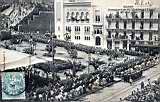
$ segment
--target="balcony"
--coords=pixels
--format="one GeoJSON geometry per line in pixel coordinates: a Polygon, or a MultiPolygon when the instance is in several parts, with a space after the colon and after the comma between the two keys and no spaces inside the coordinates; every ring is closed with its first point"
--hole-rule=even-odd
{"type": "Polygon", "coordinates": [[[103,26],[103,23],[101,21],[97,21],[93,23],[93,26],[103,26]]]}
{"type": "Polygon", "coordinates": [[[136,43],[131,45],[136,47],[137,46],[145,46],[143,47],[147,46],[145,47],[150,47],[154,46],[152,47],[157,46],[159,45],[159,41],[151,41],[137,40],[131,40],[129,41],[134,42],[136,43]]]}
{"type": "Polygon", "coordinates": [[[152,18],[106,18],[107,21],[125,21],[130,22],[134,21],[139,22],[143,21],[144,22],[152,22],[157,23],[160,19],[152,18]]]}
{"type": "Polygon", "coordinates": [[[127,32],[132,33],[133,32],[138,33],[142,32],[146,33],[150,32],[154,33],[158,33],[158,30],[147,30],[139,29],[141,30],[129,29],[114,29],[106,28],[107,31],[116,32],[122,32],[123,33],[124,32],[129,33],[127,32]]]}
{"type": "Polygon", "coordinates": [[[89,23],[90,21],[90,19],[88,18],[83,18],[71,17],[72,18],[68,18],[67,17],[66,22],[79,23],[89,23]]]}
{"type": "Polygon", "coordinates": [[[112,38],[111,36],[107,36],[106,39],[108,40],[121,41],[128,41],[128,39],[129,41],[128,36],[122,35],[124,36],[120,35],[116,36],[112,35],[112,38]]]}
{"type": "Polygon", "coordinates": [[[80,31],[75,31],[75,35],[80,35],[80,31]]]}

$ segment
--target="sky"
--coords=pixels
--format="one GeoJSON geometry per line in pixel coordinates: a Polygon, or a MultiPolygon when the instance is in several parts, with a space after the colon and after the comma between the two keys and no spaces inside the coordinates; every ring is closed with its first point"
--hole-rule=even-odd
{"type": "MultiPolygon", "coordinates": [[[[93,0],[96,5],[98,4],[98,5],[102,6],[106,7],[104,6],[111,7],[119,7],[125,4],[125,2],[133,3],[135,0],[93,0]]],[[[160,0],[150,0],[153,4],[154,5],[158,6],[159,8],[160,6],[160,0]]],[[[147,0],[143,0],[145,1],[147,0]]]]}

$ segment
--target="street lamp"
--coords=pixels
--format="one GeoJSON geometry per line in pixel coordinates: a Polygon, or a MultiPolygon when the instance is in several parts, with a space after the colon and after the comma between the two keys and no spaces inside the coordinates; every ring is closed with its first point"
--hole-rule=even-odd
{"type": "Polygon", "coordinates": [[[88,53],[88,74],[90,73],[90,69],[89,66],[90,68],[91,57],[91,53],[88,53]]]}
{"type": "Polygon", "coordinates": [[[51,32],[51,37],[49,43],[49,47],[51,48],[52,62],[50,65],[50,72],[51,70],[52,74],[55,74],[54,70],[55,72],[55,70],[54,67],[55,69],[54,63],[55,65],[55,60],[54,59],[56,51],[55,48],[56,48],[56,44],[54,38],[56,38],[56,36],[52,33],[51,32]]]}

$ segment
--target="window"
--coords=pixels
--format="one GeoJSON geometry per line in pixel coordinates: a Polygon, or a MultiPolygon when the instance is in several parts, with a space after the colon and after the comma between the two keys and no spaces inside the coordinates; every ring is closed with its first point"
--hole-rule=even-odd
{"type": "Polygon", "coordinates": [[[97,34],[101,33],[100,32],[99,28],[98,30],[97,28],[97,34]]]}
{"type": "Polygon", "coordinates": [[[153,34],[150,32],[149,33],[149,41],[153,40],[152,39],[153,34]]]}
{"type": "Polygon", "coordinates": [[[85,19],[84,16],[84,12],[81,12],[81,18],[80,16],[82,23],[85,19]]]}
{"type": "Polygon", "coordinates": [[[108,27],[109,29],[111,25],[111,21],[108,21],[108,27]]]}
{"type": "Polygon", "coordinates": [[[75,40],[80,40],[80,36],[75,36],[75,40]]]}
{"type": "Polygon", "coordinates": [[[132,21],[132,29],[135,29],[135,21],[132,21]]]}
{"type": "Polygon", "coordinates": [[[94,44],[98,46],[101,45],[101,39],[98,35],[96,38],[96,44],[94,44]]]}
{"type": "Polygon", "coordinates": [[[89,24],[89,14],[90,13],[86,12],[86,20],[89,24]]]}
{"type": "Polygon", "coordinates": [[[66,30],[67,32],[71,32],[71,27],[70,26],[66,26],[66,30]]]}
{"type": "Polygon", "coordinates": [[[144,18],[144,10],[142,10],[141,13],[141,18],[144,18]]]}
{"type": "Polygon", "coordinates": [[[84,30],[85,28],[85,33],[88,32],[90,32],[90,27],[89,26],[85,26],[84,30]]]}
{"type": "Polygon", "coordinates": [[[75,16],[77,23],[80,19],[79,16],[79,12],[76,12],[76,18],[75,16]]]}
{"type": "Polygon", "coordinates": [[[157,41],[157,37],[155,36],[154,35],[154,40],[157,41]]]}
{"type": "Polygon", "coordinates": [[[108,31],[108,38],[111,38],[111,31],[108,31]]]}
{"type": "Polygon", "coordinates": [[[125,12],[126,18],[128,18],[128,12],[127,11],[125,12]]]}
{"type": "Polygon", "coordinates": [[[132,18],[135,18],[135,12],[133,12],[135,11],[131,12],[132,18]]]}
{"type": "Polygon", "coordinates": [[[143,40],[143,35],[144,35],[142,31],[140,34],[140,39],[143,40]]]}
{"type": "Polygon", "coordinates": [[[152,18],[153,14],[153,9],[151,9],[150,12],[150,18],[152,18]]]}
{"type": "Polygon", "coordinates": [[[68,11],[67,14],[66,19],[68,23],[70,21],[69,17],[70,15],[68,11]]]}
{"type": "Polygon", "coordinates": [[[153,22],[150,22],[149,26],[150,28],[150,30],[153,26],[153,22]]]}
{"type": "Polygon", "coordinates": [[[76,13],[72,12],[71,17],[71,21],[75,21],[75,14],[76,13]]]}
{"type": "Polygon", "coordinates": [[[98,15],[96,15],[96,22],[100,22],[100,16],[98,15]]]}
{"type": "Polygon", "coordinates": [[[75,32],[80,32],[80,26],[75,26],[75,32]]]}
{"type": "Polygon", "coordinates": [[[102,29],[100,29],[100,34],[102,34],[102,29]]]}
{"type": "Polygon", "coordinates": [[[116,25],[116,29],[119,29],[119,22],[117,20],[116,25]]]}
{"type": "Polygon", "coordinates": [[[115,17],[118,18],[120,18],[119,12],[116,12],[116,13],[115,17]]]}
{"type": "Polygon", "coordinates": [[[66,25],[66,31],[68,31],[68,27],[66,25]]]}
{"type": "Polygon", "coordinates": [[[132,32],[131,37],[132,40],[134,40],[135,36],[135,34],[136,33],[132,32]]]}
{"type": "Polygon", "coordinates": [[[98,28],[94,29],[94,34],[102,34],[102,29],[101,28],[98,28]]]}
{"type": "Polygon", "coordinates": [[[127,39],[127,35],[125,31],[124,32],[124,36],[123,34],[122,39],[127,39]]]}
{"type": "Polygon", "coordinates": [[[123,49],[127,49],[127,41],[123,41],[123,49]]]}
{"type": "Polygon", "coordinates": [[[143,29],[144,27],[144,22],[141,22],[140,25],[140,29],[143,29]]]}
{"type": "Polygon", "coordinates": [[[85,36],[85,40],[90,40],[90,37],[89,36],[85,36]]]}
{"type": "Polygon", "coordinates": [[[117,33],[116,31],[115,38],[116,39],[118,39],[119,35],[118,31],[117,33]]]}
{"type": "Polygon", "coordinates": [[[108,49],[112,49],[112,41],[107,41],[107,47],[108,49]]]}
{"type": "Polygon", "coordinates": [[[128,28],[127,27],[127,21],[124,21],[124,29],[128,28]]]}

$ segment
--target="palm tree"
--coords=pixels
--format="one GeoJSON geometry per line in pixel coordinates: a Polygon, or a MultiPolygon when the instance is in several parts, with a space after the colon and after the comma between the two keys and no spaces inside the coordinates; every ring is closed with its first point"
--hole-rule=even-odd
{"type": "Polygon", "coordinates": [[[74,77],[76,74],[76,63],[75,58],[76,60],[78,55],[77,50],[73,49],[68,49],[67,51],[71,59],[70,61],[72,66],[72,73],[74,77]]]}
{"type": "MultiPolygon", "coordinates": [[[[68,47],[67,45],[66,49],[71,59],[69,61],[72,65],[72,71],[74,77],[76,74],[76,63],[75,59],[76,59],[78,54],[76,49],[74,48],[72,48],[72,43],[68,43],[68,47]]],[[[71,36],[67,33],[64,34],[64,38],[67,42],[68,41],[71,39],[71,36]]]]}

